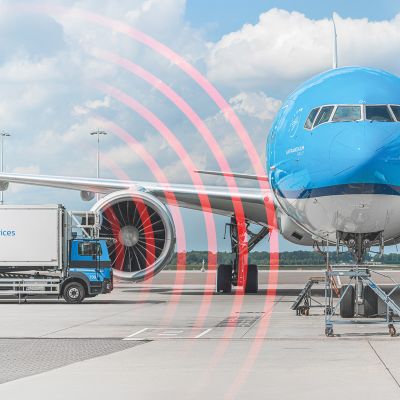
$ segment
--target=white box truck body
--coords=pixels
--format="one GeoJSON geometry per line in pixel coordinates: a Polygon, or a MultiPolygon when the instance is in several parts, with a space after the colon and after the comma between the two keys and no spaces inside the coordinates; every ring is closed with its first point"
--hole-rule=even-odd
{"type": "Polygon", "coordinates": [[[63,206],[59,205],[31,205],[27,206],[19,205],[0,205],[0,269],[6,267],[23,268],[32,267],[32,269],[43,267],[46,268],[62,268],[63,262],[62,258],[63,254],[63,206]]]}
{"type": "Polygon", "coordinates": [[[19,301],[29,296],[63,296],[68,303],[81,303],[85,297],[91,297],[111,292],[113,288],[113,278],[112,267],[107,244],[109,239],[99,237],[99,214],[90,211],[76,212],[67,212],[62,205],[0,205],[0,296],[17,296],[19,301]]]}

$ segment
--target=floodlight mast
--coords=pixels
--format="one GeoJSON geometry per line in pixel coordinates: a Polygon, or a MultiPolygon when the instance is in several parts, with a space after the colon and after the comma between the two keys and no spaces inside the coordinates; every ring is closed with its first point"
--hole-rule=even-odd
{"type": "MultiPolygon", "coordinates": [[[[104,131],[100,131],[98,128],[98,130],[90,133],[90,135],[97,135],[97,171],[96,176],[98,180],[100,176],[100,135],[107,135],[108,133],[104,131]]],[[[99,199],[99,195],[97,192],[96,197],[97,202],[99,199]]]]}
{"type": "MultiPolygon", "coordinates": [[[[0,132],[1,140],[1,171],[3,174],[4,170],[4,137],[8,137],[12,136],[8,133],[6,132],[0,132]]],[[[4,192],[2,189],[0,192],[0,204],[3,205],[4,203],[4,192]]]]}

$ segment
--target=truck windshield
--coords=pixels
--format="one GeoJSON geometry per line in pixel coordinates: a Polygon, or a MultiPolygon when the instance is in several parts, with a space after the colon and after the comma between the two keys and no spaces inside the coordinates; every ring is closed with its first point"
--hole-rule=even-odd
{"type": "Polygon", "coordinates": [[[81,256],[101,256],[102,252],[101,247],[99,243],[91,242],[80,242],[78,245],[78,254],[81,256]]]}

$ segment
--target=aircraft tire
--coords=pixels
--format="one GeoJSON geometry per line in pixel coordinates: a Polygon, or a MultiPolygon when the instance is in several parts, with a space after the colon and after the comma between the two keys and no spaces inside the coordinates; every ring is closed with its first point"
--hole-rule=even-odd
{"type": "Polygon", "coordinates": [[[374,316],[378,314],[378,297],[374,291],[372,290],[370,286],[366,286],[364,289],[364,314],[366,317],[370,317],[374,316]]]}
{"type": "Polygon", "coordinates": [[[217,269],[216,280],[216,292],[219,293],[231,293],[232,289],[232,265],[230,264],[220,264],[217,269]]]}
{"type": "Polygon", "coordinates": [[[245,293],[257,293],[258,291],[258,266],[254,264],[250,264],[248,265],[247,276],[245,293]]]}
{"type": "Polygon", "coordinates": [[[350,318],[354,317],[355,311],[355,290],[353,286],[349,286],[348,290],[345,289],[348,287],[343,285],[340,289],[340,293],[341,297],[345,291],[347,292],[345,294],[340,303],[340,316],[343,318],[350,318]]]}

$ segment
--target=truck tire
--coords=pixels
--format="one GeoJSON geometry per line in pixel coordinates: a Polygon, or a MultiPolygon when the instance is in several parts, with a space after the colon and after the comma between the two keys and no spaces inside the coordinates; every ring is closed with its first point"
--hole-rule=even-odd
{"type": "Polygon", "coordinates": [[[82,284],[78,282],[70,282],[65,285],[63,292],[63,296],[66,302],[70,304],[76,304],[80,303],[84,300],[85,296],[85,290],[82,284]]]}
{"type": "Polygon", "coordinates": [[[342,286],[340,289],[340,293],[341,297],[343,296],[342,301],[341,299],[340,306],[340,316],[343,318],[350,318],[354,317],[355,311],[355,291],[354,287],[350,285],[346,291],[347,286],[342,286]],[[345,293],[344,297],[343,295],[345,293]]]}

